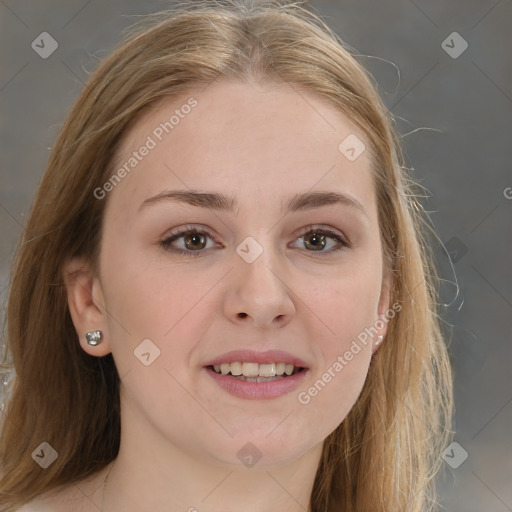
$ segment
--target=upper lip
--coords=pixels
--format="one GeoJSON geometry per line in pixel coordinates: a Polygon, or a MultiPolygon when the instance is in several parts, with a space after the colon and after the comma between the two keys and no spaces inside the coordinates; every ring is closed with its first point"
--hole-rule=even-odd
{"type": "Polygon", "coordinates": [[[279,350],[256,351],[245,349],[247,350],[236,350],[225,353],[211,360],[207,361],[204,365],[206,367],[208,366],[219,365],[223,363],[244,362],[252,362],[261,364],[270,363],[279,363],[292,364],[296,367],[308,368],[307,367],[306,363],[299,358],[287,352],[279,350]]]}

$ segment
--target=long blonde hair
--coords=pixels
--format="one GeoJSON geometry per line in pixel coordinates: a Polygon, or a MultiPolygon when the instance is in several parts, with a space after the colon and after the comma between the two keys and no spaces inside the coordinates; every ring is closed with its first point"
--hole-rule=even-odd
{"type": "Polygon", "coordinates": [[[440,453],[449,442],[452,414],[452,373],[437,314],[437,281],[426,235],[429,225],[406,170],[392,119],[378,95],[370,77],[327,25],[299,2],[246,5],[230,1],[195,0],[161,13],[151,15],[132,29],[124,41],[93,73],[66,120],[54,147],[36,197],[14,265],[7,314],[7,344],[16,376],[5,416],[0,444],[1,454],[0,498],[1,510],[12,511],[49,490],[69,485],[97,472],[116,457],[120,441],[119,379],[111,354],[100,359],[89,356],[80,347],[68,309],[62,267],[72,257],[81,255],[93,263],[97,262],[105,200],[97,200],[93,192],[109,178],[120,139],[151,105],[197,84],[207,84],[219,77],[267,83],[277,78],[315,94],[346,115],[365,132],[371,144],[374,177],[386,271],[393,277],[392,303],[401,303],[401,310],[390,320],[385,343],[373,358],[361,395],[343,422],[326,438],[310,501],[311,512],[424,512],[435,508],[434,478],[441,465],[440,453]],[[44,471],[32,460],[31,453],[44,440],[55,448],[59,457],[44,471]]]}

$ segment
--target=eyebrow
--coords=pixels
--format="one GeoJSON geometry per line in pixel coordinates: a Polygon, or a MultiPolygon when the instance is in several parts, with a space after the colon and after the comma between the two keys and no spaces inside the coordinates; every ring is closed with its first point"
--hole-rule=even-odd
{"type": "MultiPolygon", "coordinates": [[[[191,190],[187,191],[177,190],[165,191],[157,195],[144,200],[139,208],[139,212],[148,205],[163,201],[172,201],[184,203],[192,206],[233,213],[237,210],[238,203],[235,198],[223,194],[217,193],[202,192],[191,190]]],[[[336,192],[309,192],[301,194],[297,194],[290,198],[286,204],[282,203],[282,211],[293,212],[308,210],[338,204],[355,208],[368,217],[366,210],[358,200],[349,195],[336,192]]]]}

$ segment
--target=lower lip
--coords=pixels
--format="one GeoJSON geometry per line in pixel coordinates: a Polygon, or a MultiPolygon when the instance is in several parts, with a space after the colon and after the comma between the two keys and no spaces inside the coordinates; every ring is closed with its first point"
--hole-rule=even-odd
{"type": "Polygon", "coordinates": [[[205,368],[206,371],[217,384],[229,393],[240,398],[257,400],[258,399],[270,399],[282,396],[292,391],[297,388],[308,372],[308,370],[304,369],[294,375],[266,382],[251,382],[238,379],[232,376],[219,374],[212,370],[205,368]]]}

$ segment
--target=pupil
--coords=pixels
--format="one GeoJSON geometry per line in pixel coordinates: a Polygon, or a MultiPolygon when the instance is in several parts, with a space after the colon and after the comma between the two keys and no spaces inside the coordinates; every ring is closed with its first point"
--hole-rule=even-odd
{"type": "Polygon", "coordinates": [[[309,237],[304,239],[306,247],[309,247],[315,249],[313,250],[318,250],[324,248],[325,246],[325,236],[323,235],[319,235],[315,233],[316,234],[313,234],[309,237]]]}
{"type": "Polygon", "coordinates": [[[203,235],[197,233],[193,234],[186,235],[185,240],[185,244],[187,248],[194,250],[200,249],[204,247],[204,243],[205,239],[204,235],[203,235]],[[195,245],[201,243],[201,247],[195,247],[195,245]]]}

